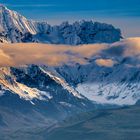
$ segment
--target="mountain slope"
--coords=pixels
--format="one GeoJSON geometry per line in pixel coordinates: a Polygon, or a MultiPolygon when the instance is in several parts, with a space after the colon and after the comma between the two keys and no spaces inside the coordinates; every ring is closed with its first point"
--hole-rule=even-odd
{"type": "Polygon", "coordinates": [[[31,65],[31,66],[24,67],[18,68],[8,68],[10,67],[4,68],[0,68],[0,80],[1,90],[0,97],[1,105],[6,107],[10,105],[10,108],[14,108],[16,109],[17,107],[22,108],[22,105],[25,110],[26,106],[26,105],[30,108],[34,108],[43,112],[46,112],[47,116],[53,114],[57,116],[51,116],[54,117],[61,118],[61,119],[65,116],[72,114],[76,112],[85,111],[94,107],[93,103],[91,102],[83,96],[81,95],[71,87],[62,79],[61,79],[55,75],[51,74],[50,72],[45,69],[38,66],[31,65]],[[58,117],[55,113],[60,114],[60,117],[58,117]],[[10,103],[7,101],[10,100],[10,103]]]}

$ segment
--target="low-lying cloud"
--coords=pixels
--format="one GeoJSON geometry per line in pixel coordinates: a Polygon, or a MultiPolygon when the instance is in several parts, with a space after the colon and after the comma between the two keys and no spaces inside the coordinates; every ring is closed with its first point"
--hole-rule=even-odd
{"type": "Polygon", "coordinates": [[[99,53],[99,52],[107,47],[107,45],[103,44],[89,45],[75,46],[75,47],[60,45],[55,45],[41,44],[25,43],[27,44],[22,43],[19,43],[15,44],[1,44],[0,47],[0,66],[17,66],[29,64],[38,64],[55,66],[67,63],[72,63],[70,64],[77,63],[83,64],[87,63],[86,60],[88,58],[99,53]]]}
{"type": "Polygon", "coordinates": [[[132,60],[137,60],[139,64],[140,49],[140,38],[132,38],[130,39],[122,40],[122,41],[112,44],[97,44],[87,45],[75,46],[55,45],[44,44],[30,43],[26,43],[6,44],[0,44],[0,67],[7,66],[18,66],[31,64],[57,66],[65,64],[73,64],[75,63],[86,64],[90,58],[96,58],[94,62],[100,66],[103,66],[110,67],[117,63],[117,59],[119,58],[123,59],[125,58],[129,58],[129,63],[133,63],[134,61],[132,60]]]}
{"type": "Polygon", "coordinates": [[[101,66],[110,67],[114,66],[114,65],[116,62],[110,59],[96,59],[95,61],[97,65],[101,66]]]}

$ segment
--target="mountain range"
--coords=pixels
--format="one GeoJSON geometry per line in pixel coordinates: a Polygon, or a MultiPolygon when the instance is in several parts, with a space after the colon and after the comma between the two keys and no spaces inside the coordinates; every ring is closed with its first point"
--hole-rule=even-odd
{"type": "MultiPolygon", "coordinates": [[[[36,64],[28,63],[31,58],[28,58],[26,52],[24,58],[17,58],[22,60],[20,63],[26,59],[27,64],[0,66],[0,135],[3,135],[3,139],[6,139],[10,137],[15,138],[18,133],[18,138],[21,131],[27,130],[33,128],[38,131],[43,128],[47,129],[50,131],[58,127],[59,123],[57,122],[64,120],[68,117],[93,110],[116,108],[139,104],[140,96],[139,90],[140,86],[139,82],[140,76],[139,63],[140,65],[140,38],[135,38],[123,39],[120,30],[108,24],[90,21],[78,21],[71,24],[67,22],[65,22],[59,25],[52,26],[45,22],[28,20],[23,16],[1,5],[0,8],[0,36],[1,48],[7,48],[5,49],[0,49],[0,56],[12,61],[17,56],[12,52],[8,52],[8,45],[11,49],[15,44],[17,48],[21,45],[24,46],[28,45],[35,48],[36,42],[42,52],[42,42],[45,47],[56,45],[59,49],[61,45],[66,48],[55,51],[60,55],[63,50],[64,56],[68,57],[68,63],[62,63],[58,65],[36,64]],[[69,59],[73,58],[72,61],[69,59]]],[[[36,52],[35,57],[40,60],[42,56],[36,52]]],[[[50,55],[51,59],[54,59],[54,56],[50,55]]]]}
{"type": "Polygon", "coordinates": [[[111,25],[103,23],[101,23],[90,21],[78,21],[71,24],[67,23],[69,22],[64,22],[60,25],[50,26],[47,22],[35,21],[26,19],[25,17],[14,11],[10,10],[6,7],[2,5],[0,7],[0,38],[1,42],[13,42],[11,43],[20,42],[38,42],[42,43],[61,44],[65,44],[74,45],[83,44],[100,43],[104,42],[105,43],[111,43],[117,41],[119,41],[122,37],[120,29],[117,29],[111,25]]]}

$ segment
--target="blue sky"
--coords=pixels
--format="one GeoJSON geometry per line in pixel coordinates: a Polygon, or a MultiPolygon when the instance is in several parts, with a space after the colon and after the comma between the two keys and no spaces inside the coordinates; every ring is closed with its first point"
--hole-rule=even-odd
{"type": "Polygon", "coordinates": [[[15,10],[19,12],[28,18],[32,19],[41,20],[47,20],[49,23],[54,24],[58,24],[63,21],[68,20],[71,22],[77,20],[85,19],[89,20],[91,19],[97,21],[110,23],[122,29],[124,36],[128,37],[135,36],[140,36],[140,0],[1,0],[1,3],[5,4],[9,9],[15,10]]]}

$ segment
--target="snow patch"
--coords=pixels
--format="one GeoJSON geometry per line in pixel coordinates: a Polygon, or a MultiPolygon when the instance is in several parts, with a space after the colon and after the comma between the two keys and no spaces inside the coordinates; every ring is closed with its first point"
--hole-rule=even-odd
{"type": "MultiPolygon", "coordinates": [[[[79,84],[76,89],[77,89],[77,91],[86,97],[90,100],[94,101],[101,104],[108,104],[125,105],[134,105],[139,99],[140,101],[140,94],[138,97],[137,94],[140,89],[140,85],[139,83],[137,90],[135,87],[133,93],[131,89],[129,89],[125,83],[123,84],[115,83],[104,85],[105,84],[90,83],[86,83],[84,84],[79,84]]],[[[136,86],[134,83],[133,86],[136,86]]]]}

